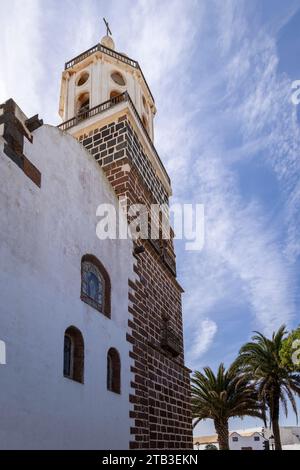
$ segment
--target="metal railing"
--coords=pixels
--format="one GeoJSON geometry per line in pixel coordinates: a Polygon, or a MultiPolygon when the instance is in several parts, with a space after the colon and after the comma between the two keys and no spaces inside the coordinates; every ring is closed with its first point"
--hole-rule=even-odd
{"type": "Polygon", "coordinates": [[[115,51],[99,43],[98,44],[80,54],[74,58],[69,61],[65,63],[65,70],[67,70],[88,57],[96,52],[100,52],[104,53],[109,56],[121,61],[126,64],[138,70],[139,70],[146,85],[150,95],[154,103],[154,98],[147,82],[144,75],[138,62],[132,59],[121,53],[115,51]]]}
{"type": "Polygon", "coordinates": [[[99,50],[99,44],[97,44],[97,45],[85,51],[69,61],[65,63],[65,70],[66,70],[72,67],[83,60],[99,50]]]}
{"type": "Polygon", "coordinates": [[[147,130],[144,125],[127,91],[102,103],[68,120],[57,126],[60,130],[66,131],[82,122],[82,121],[100,114],[122,102],[128,102],[136,118],[143,130],[148,142],[158,161],[160,165],[169,184],[170,184],[170,179],[162,162],[149,135],[147,130]]]}
{"type": "Polygon", "coordinates": [[[102,113],[120,103],[127,100],[127,91],[121,94],[94,107],[77,115],[70,119],[64,122],[57,126],[60,130],[66,131],[82,122],[82,121],[95,116],[102,113]]]}

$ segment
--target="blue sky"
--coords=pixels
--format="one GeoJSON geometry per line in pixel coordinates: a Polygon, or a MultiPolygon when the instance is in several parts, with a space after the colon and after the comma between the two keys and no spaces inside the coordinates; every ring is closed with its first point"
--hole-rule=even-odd
{"type": "MultiPolygon", "coordinates": [[[[113,0],[109,2],[98,0],[0,0],[0,57],[0,102],[12,96],[28,116],[37,113],[48,123],[59,124],[58,109],[60,77],[65,61],[97,43],[104,33],[102,16],[109,18],[117,49],[139,61],[154,95],[158,111],[155,124],[155,141],[157,149],[169,172],[173,183],[173,202],[205,204],[205,247],[200,253],[184,251],[184,243],[177,241],[178,278],[185,289],[184,306],[186,364],[193,368],[209,365],[214,368],[223,360],[227,366],[255,328],[268,334],[284,322],[291,328],[299,323],[300,238],[298,232],[300,220],[300,109],[291,103],[291,82],[300,78],[300,0],[113,0]]],[[[239,420],[231,423],[232,428],[247,427],[255,422],[246,418],[241,426],[239,420]]],[[[203,423],[197,433],[207,433],[213,429],[210,423],[203,423]]],[[[287,423],[294,424],[294,417],[290,414],[287,423]]]]}

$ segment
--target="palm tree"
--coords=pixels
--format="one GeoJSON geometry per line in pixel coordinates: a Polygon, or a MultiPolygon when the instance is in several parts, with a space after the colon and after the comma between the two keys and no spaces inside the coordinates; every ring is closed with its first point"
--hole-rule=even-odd
{"type": "Polygon", "coordinates": [[[234,365],[225,370],[224,364],[221,363],[216,376],[210,367],[204,367],[204,373],[196,371],[192,379],[192,402],[193,418],[195,419],[194,426],[204,419],[213,419],[217,434],[220,450],[229,450],[229,437],[228,422],[231,417],[241,417],[246,415],[251,416],[258,417],[264,420],[264,408],[261,403],[257,400],[257,394],[253,384],[248,380],[247,376],[239,374],[234,365]]]}
{"type": "Polygon", "coordinates": [[[253,380],[256,386],[259,398],[269,410],[269,417],[273,432],[276,450],[281,450],[281,443],[279,427],[279,420],[280,404],[282,404],[287,417],[287,403],[289,399],[297,418],[297,409],[294,394],[300,395],[300,373],[290,370],[282,365],[280,356],[280,352],[284,338],[287,332],[283,324],[276,333],[274,332],[271,340],[258,332],[252,337],[252,341],[245,344],[240,350],[240,354],[236,362],[236,364],[249,380],[253,380]]]}

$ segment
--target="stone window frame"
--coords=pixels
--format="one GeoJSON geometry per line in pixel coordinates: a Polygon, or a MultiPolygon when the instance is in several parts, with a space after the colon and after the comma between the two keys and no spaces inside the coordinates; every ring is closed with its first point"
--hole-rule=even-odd
{"type": "Polygon", "coordinates": [[[107,351],[107,390],[117,394],[121,394],[121,364],[120,355],[116,348],[112,347],[107,351]]]}
{"type": "Polygon", "coordinates": [[[108,318],[111,318],[111,285],[110,278],[105,268],[98,258],[91,254],[87,254],[82,257],[81,262],[81,294],[80,296],[81,300],[90,306],[104,315],[108,318]],[[100,304],[93,299],[87,295],[83,288],[85,265],[91,266],[93,269],[93,273],[97,275],[100,279],[103,285],[102,298],[102,303],[100,304]]]}
{"type": "Polygon", "coordinates": [[[65,378],[75,381],[79,383],[84,383],[84,341],[82,333],[79,329],[72,325],[67,328],[64,333],[64,349],[63,374],[65,378]],[[69,375],[65,373],[65,339],[66,337],[70,339],[71,343],[70,371],[69,375]]]}

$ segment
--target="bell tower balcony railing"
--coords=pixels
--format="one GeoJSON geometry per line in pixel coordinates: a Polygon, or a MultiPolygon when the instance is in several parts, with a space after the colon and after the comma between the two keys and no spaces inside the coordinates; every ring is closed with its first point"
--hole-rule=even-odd
{"type": "Polygon", "coordinates": [[[102,113],[123,102],[129,103],[131,109],[139,124],[142,128],[149,144],[164,174],[169,184],[170,184],[170,179],[162,162],[149,135],[140,117],[138,112],[135,107],[127,91],[102,103],[86,111],[82,112],[78,114],[72,118],[64,122],[57,126],[60,130],[66,131],[79,124],[83,121],[90,118],[102,113]]]}

